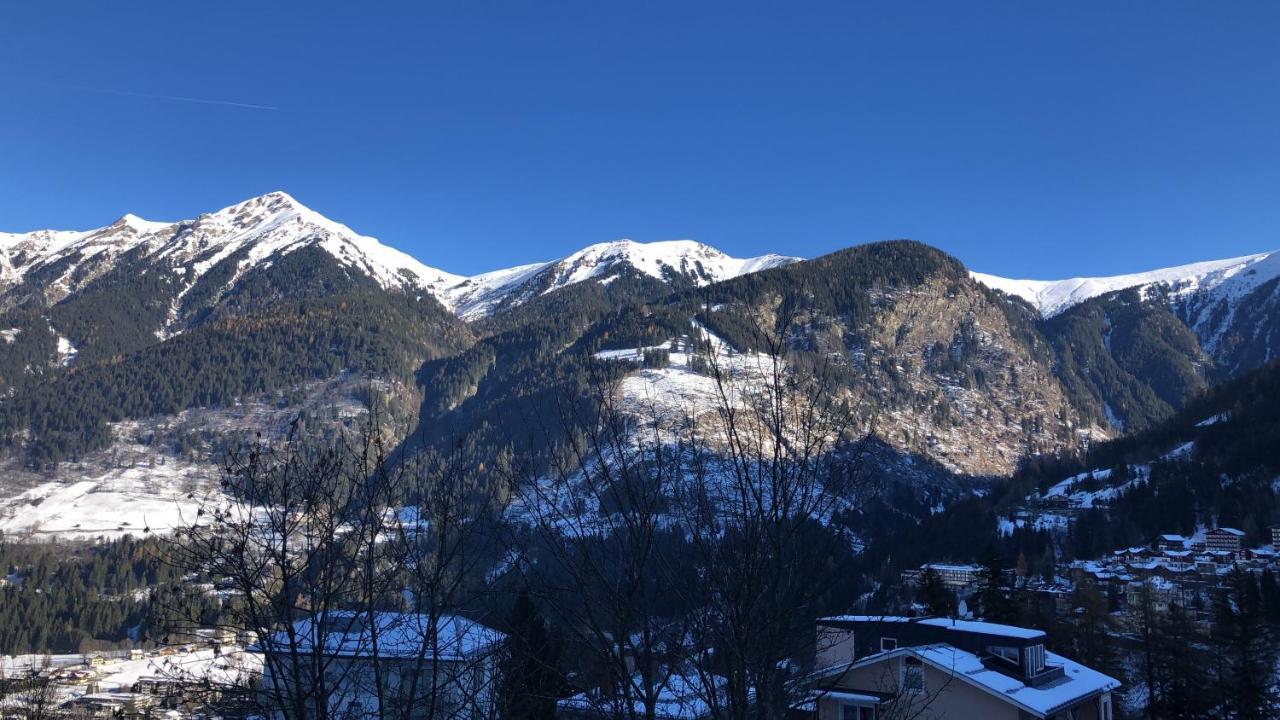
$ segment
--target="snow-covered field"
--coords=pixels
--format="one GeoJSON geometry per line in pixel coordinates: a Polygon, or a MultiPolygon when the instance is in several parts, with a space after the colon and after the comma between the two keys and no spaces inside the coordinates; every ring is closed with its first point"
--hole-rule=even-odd
{"type": "Polygon", "coordinates": [[[693,362],[700,356],[718,366],[725,380],[724,392],[733,403],[743,403],[750,392],[761,387],[772,371],[772,359],[759,354],[735,352],[721,339],[695,321],[695,330],[702,342],[709,343],[713,356],[687,350],[688,338],[682,338],[652,347],[601,351],[594,354],[597,359],[642,364],[645,351],[663,350],[668,352],[669,364],[661,368],[642,368],[623,379],[618,388],[623,408],[647,413],[654,410],[658,416],[674,420],[690,415],[695,416],[713,410],[721,400],[721,390],[712,376],[695,371],[693,362]]]}
{"type": "MultiPolygon", "coordinates": [[[[6,458],[0,465],[0,531],[10,537],[34,539],[87,539],[164,532],[193,521],[200,506],[221,499],[217,489],[221,470],[204,449],[197,460],[178,456],[145,440],[174,433],[217,436],[250,429],[261,430],[267,435],[281,432],[297,415],[298,407],[279,407],[268,398],[227,408],[187,410],[175,417],[112,423],[113,444],[74,463],[64,463],[54,470],[37,472],[24,469],[17,458],[6,458]]],[[[360,382],[340,378],[306,385],[304,405],[315,415],[340,423],[356,422],[368,409],[352,397],[360,382]]]]}
{"type": "Polygon", "coordinates": [[[260,671],[262,666],[261,656],[238,647],[230,647],[216,651],[212,649],[200,649],[184,655],[157,656],[136,660],[126,660],[102,666],[104,671],[100,683],[103,688],[127,691],[142,677],[157,677],[188,680],[207,679],[218,685],[237,684],[246,684],[249,678],[260,671]]]}
{"type": "Polygon", "coordinates": [[[130,693],[141,678],[153,678],[162,680],[191,682],[207,680],[216,686],[248,686],[262,671],[263,663],[261,655],[233,645],[218,649],[206,648],[163,655],[150,650],[145,658],[131,659],[111,657],[117,653],[106,653],[100,665],[90,666],[85,662],[90,656],[82,654],[0,656],[0,677],[22,676],[33,671],[53,670],[59,703],[85,695],[90,686],[85,680],[91,680],[95,694],[130,693]],[[81,676],[79,681],[60,685],[57,678],[73,669],[81,676]]]}
{"type": "Polygon", "coordinates": [[[211,466],[171,461],[167,465],[154,467],[143,466],[84,473],[83,478],[73,482],[50,480],[12,496],[0,495],[0,530],[10,537],[57,538],[73,539],[103,536],[116,537],[126,534],[142,535],[144,531],[163,532],[193,521],[197,510],[217,474],[211,466]]]}

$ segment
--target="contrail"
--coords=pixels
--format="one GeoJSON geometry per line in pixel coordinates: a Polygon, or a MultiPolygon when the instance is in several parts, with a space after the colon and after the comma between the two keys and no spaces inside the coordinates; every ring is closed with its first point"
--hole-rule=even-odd
{"type": "Polygon", "coordinates": [[[278,107],[265,105],[224,100],[189,97],[183,96],[145,93],[105,88],[98,88],[78,85],[62,84],[59,86],[77,90],[118,96],[213,105],[272,111],[277,111],[278,107]]]}

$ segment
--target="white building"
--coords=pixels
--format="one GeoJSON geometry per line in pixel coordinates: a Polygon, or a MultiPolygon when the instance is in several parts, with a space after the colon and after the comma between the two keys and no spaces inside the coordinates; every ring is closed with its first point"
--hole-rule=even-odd
{"type": "Polygon", "coordinates": [[[505,638],[504,634],[463,617],[448,615],[432,619],[427,615],[381,612],[373,614],[340,611],[299,621],[291,630],[277,632],[259,646],[264,656],[264,695],[266,704],[289,718],[304,713],[293,708],[317,704],[323,695],[331,716],[356,720],[380,717],[382,704],[393,703],[398,717],[426,720],[440,719],[490,718],[494,715],[497,652],[505,638]]]}
{"type": "Polygon", "coordinates": [[[1245,533],[1239,529],[1226,527],[1220,527],[1206,532],[1205,537],[1206,548],[1210,551],[1226,551],[1238,556],[1241,552],[1245,533]]]}

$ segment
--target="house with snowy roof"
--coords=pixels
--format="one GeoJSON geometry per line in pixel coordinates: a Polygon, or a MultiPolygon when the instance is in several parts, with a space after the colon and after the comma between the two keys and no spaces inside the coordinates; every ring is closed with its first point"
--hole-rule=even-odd
{"type": "Polygon", "coordinates": [[[910,618],[894,616],[839,616],[820,619],[817,624],[817,655],[809,709],[814,720],[875,720],[883,717],[1024,719],[1037,718],[1084,720],[1112,720],[1114,713],[1112,694],[1120,685],[1119,680],[1046,650],[1043,631],[1000,624],[942,618],[910,618]]]}
{"type": "Polygon", "coordinates": [[[332,611],[298,621],[290,628],[271,634],[254,649],[262,653],[264,665],[264,690],[267,706],[279,706],[285,716],[291,715],[289,705],[297,700],[312,704],[324,697],[332,715],[357,720],[385,717],[381,709],[394,703],[397,713],[408,707],[407,718],[449,717],[461,719],[494,717],[498,653],[506,635],[462,616],[383,612],[332,611]]]}

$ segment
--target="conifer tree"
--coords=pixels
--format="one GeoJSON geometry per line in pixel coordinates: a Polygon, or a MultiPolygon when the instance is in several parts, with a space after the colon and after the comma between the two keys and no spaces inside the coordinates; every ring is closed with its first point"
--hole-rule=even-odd
{"type": "Polygon", "coordinates": [[[499,709],[501,720],[554,720],[557,702],[564,686],[564,680],[560,670],[560,648],[526,590],[518,596],[511,611],[506,652],[500,667],[499,709]]]}
{"type": "Polygon", "coordinates": [[[1010,594],[1011,590],[1006,581],[1005,572],[1001,556],[992,548],[988,550],[986,563],[981,573],[975,597],[982,617],[988,621],[1008,623],[1015,620],[1010,594]]]}
{"type": "Polygon", "coordinates": [[[1214,641],[1224,661],[1222,682],[1220,688],[1225,716],[1244,720],[1257,720],[1274,717],[1280,708],[1276,696],[1274,626],[1265,619],[1260,588],[1251,576],[1237,565],[1228,576],[1224,587],[1215,600],[1214,641]]]}
{"type": "Polygon", "coordinates": [[[919,599],[926,607],[929,615],[948,617],[954,616],[957,605],[955,595],[946,587],[938,573],[931,567],[927,567],[921,575],[919,585],[919,599]]]}

